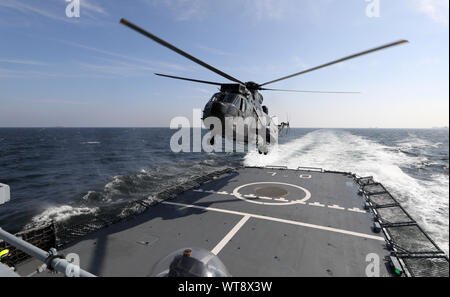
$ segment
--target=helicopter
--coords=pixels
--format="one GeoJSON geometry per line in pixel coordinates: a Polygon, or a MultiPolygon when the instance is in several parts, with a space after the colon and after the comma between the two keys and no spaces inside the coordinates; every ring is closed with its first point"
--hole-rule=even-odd
{"type": "Polygon", "coordinates": [[[158,76],[204,84],[220,86],[220,92],[214,94],[204,107],[202,119],[205,125],[211,132],[210,145],[214,145],[216,136],[235,140],[240,140],[246,143],[256,142],[259,153],[267,155],[269,146],[276,141],[280,132],[284,129],[290,127],[289,121],[275,124],[274,118],[269,116],[268,106],[262,104],[264,99],[260,91],[269,91],[326,94],[357,94],[361,92],[342,92],[324,91],[290,90],[266,88],[267,85],[298,76],[327,67],[374,52],[407,43],[407,40],[401,40],[387,44],[348,56],[311,68],[260,84],[252,81],[244,82],[206,63],[153,34],[122,18],[120,23],[158,43],[163,46],[234,83],[222,83],[157,73],[153,73],[158,76]],[[219,123],[211,120],[218,119],[219,123]]]}

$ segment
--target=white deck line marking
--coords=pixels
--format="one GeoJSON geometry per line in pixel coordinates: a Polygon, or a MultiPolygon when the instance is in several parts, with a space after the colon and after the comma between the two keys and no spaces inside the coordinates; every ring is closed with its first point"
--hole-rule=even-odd
{"type": "MultiPolygon", "coordinates": [[[[284,198],[278,198],[276,199],[268,197],[261,196],[257,196],[253,194],[250,194],[246,195],[242,195],[246,198],[253,198],[265,200],[272,200],[284,202],[290,202],[284,198]]],[[[230,195],[234,196],[233,193],[229,193],[225,191],[217,192],[215,192],[211,190],[206,191],[202,189],[195,189],[192,191],[197,192],[201,192],[217,194],[222,195],[230,195]]],[[[347,208],[348,211],[359,213],[368,213],[364,210],[362,210],[356,207],[352,208],[347,208]]],[[[333,206],[328,205],[327,207],[333,209],[341,210],[345,210],[346,209],[337,205],[331,205],[333,206]]],[[[313,202],[315,203],[308,203],[311,206],[322,207],[326,207],[325,205],[318,202],[313,202]]],[[[306,205],[307,203],[302,201],[303,200],[297,200],[295,201],[297,204],[301,204],[306,205]]],[[[265,205],[267,205],[264,203],[260,203],[265,205]]]]}
{"type": "Polygon", "coordinates": [[[263,196],[259,196],[256,198],[260,199],[267,200],[274,200],[272,198],[263,196]]]}
{"type": "Polygon", "coordinates": [[[250,200],[241,194],[239,192],[240,189],[249,186],[261,184],[278,184],[297,188],[301,190],[305,193],[305,197],[300,200],[304,202],[311,198],[311,193],[306,189],[296,185],[292,184],[277,182],[256,182],[254,183],[245,184],[240,186],[239,186],[233,190],[233,194],[236,198],[247,201],[248,202],[256,204],[268,205],[277,206],[284,206],[296,204],[298,203],[297,201],[281,202],[271,203],[267,203],[254,200],[250,200]]]}
{"type": "Polygon", "coordinates": [[[319,203],[319,202],[315,202],[313,203],[309,203],[310,206],[312,206],[325,207],[325,205],[319,203]]]}
{"type": "Polygon", "coordinates": [[[211,252],[212,253],[215,255],[217,255],[223,248],[233,237],[239,230],[248,220],[251,216],[249,215],[245,215],[233,228],[214,248],[211,252]]]}
{"type": "Polygon", "coordinates": [[[328,205],[328,208],[336,209],[340,210],[344,210],[346,209],[337,205],[331,205],[333,206],[328,205]]]}
{"type": "Polygon", "coordinates": [[[364,210],[362,210],[355,207],[356,208],[352,208],[350,209],[349,207],[348,211],[356,212],[361,213],[368,213],[364,210]]]}
{"type": "Polygon", "coordinates": [[[211,211],[213,211],[231,214],[242,216],[249,216],[255,218],[283,223],[300,226],[316,229],[338,233],[350,235],[357,237],[372,239],[381,241],[385,241],[384,237],[375,236],[362,233],[329,227],[300,222],[296,221],[281,219],[272,217],[253,214],[247,213],[216,208],[199,206],[173,202],[163,201],[162,204],[193,208],[211,211]]]}

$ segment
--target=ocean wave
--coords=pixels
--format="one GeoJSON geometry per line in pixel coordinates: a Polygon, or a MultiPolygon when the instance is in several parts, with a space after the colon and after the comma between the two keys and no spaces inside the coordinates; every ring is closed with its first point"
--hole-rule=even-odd
{"type": "Polygon", "coordinates": [[[165,166],[159,166],[152,168],[142,168],[135,173],[113,176],[110,181],[105,184],[102,189],[95,190],[91,190],[84,194],[81,199],[83,204],[105,207],[116,205],[119,213],[122,206],[120,204],[136,200],[144,199],[165,189],[185,183],[200,176],[208,174],[214,171],[221,170],[229,166],[220,165],[219,162],[213,159],[204,159],[206,160],[192,161],[182,160],[176,163],[165,166]]]}
{"type": "Polygon", "coordinates": [[[33,217],[30,222],[25,228],[25,229],[36,226],[45,224],[51,221],[59,222],[68,220],[69,218],[85,215],[92,215],[98,211],[97,207],[92,208],[86,207],[75,207],[68,205],[59,206],[51,207],[46,210],[42,213],[33,217]]]}
{"type": "Polygon", "coordinates": [[[396,145],[400,147],[411,148],[424,148],[429,147],[438,148],[444,144],[441,142],[432,142],[432,141],[421,138],[411,133],[408,137],[398,141],[396,141],[396,145]]]}

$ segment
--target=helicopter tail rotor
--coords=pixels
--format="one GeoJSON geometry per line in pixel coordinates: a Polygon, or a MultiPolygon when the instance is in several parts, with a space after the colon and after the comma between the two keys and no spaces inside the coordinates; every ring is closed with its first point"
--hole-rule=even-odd
{"type": "Polygon", "coordinates": [[[289,114],[286,115],[287,120],[286,125],[287,123],[287,128],[286,135],[289,135],[290,133],[290,125],[289,114]]]}
{"type": "Polygon", "coordinates": [[[288,117],[286,122],[280,122],[282,123],[278,125],[279,131],[279,136],[287,136],[289,134],[290,130],[290,123],[288,117]]]}

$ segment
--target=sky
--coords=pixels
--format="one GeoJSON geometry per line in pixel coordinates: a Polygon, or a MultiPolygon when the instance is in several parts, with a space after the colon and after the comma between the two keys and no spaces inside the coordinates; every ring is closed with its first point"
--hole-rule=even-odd
{"type": "Polygon", "coordinates": [[[193,109],[201,109],[217,90],[216,86],[173,80],[155,76],[155,72],[220,82],[227,80],[163,47],[120,24],[119,20],[123,17],[242,81],[265,82],[334,60],[361,51],[406,38],[411,43],[382,51],[270,85],[274,88],[331,91],[356,91],[362,94],[351,95],[262,92],[270,113],[282,120],[289,119],[292,127],[341,128],[429,128],[449,126],[449,0],[441,0],[167,0],[81,0],[80,17],[66,17],[66,0],[0,0],[0,127],[168,127],[173,117],[182,116],[192,119],[193,109]]]}

